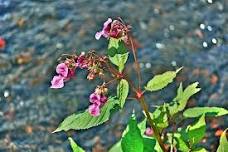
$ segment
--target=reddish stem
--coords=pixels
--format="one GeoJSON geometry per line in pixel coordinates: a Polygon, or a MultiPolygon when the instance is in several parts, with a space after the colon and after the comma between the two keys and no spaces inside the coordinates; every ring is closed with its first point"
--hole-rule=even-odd
{"type": "Polygon", "coordinates": [[[137,53],[133,42],[132,37],[129,36],[130,41],[133,54],[135,62],[137,75],[138,79],[138,87],[141,91],[141,72],[139,64],[137,57],[137,53]]]}

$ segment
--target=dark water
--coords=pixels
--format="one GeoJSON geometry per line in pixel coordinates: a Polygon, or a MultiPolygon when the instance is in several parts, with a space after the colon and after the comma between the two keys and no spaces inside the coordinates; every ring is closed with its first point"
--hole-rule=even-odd
{"type": "MultiPolygon", "coordinates": [[[[76,111],[85,109],[88,105],[88,96],[96,84],[85,81],[83,73],[78,72],[78,78],[68,83],[64,89],[54,91],[49,89],[49,83],[54,73],[57,57],[63,53],[70,53],[75,50],[82,50],[95,49],[103,53],[108,43],[104,40],[96,41],[93,36],[101,27],[103,21],[110,17],[120,16],[133,26],[133,34],[143,46],[139,50],[139,55],[143,72],[146,81],[153,74],[179,66],[185,67],[178,80],[183,80],[185,85],[198,80],[203,91],[190,101],[190,105],[228,107],[228,13],[227,0],[138,0],[133,1],[127,0],[117,2],[113,0],[24,0],[0,0],[0,36],[6,40],[6,47],[0,51],[0,151],[27,151],[60,152],[69,150],[66,133],[50,134],[64,117],[76,111]]],[[[74,136],[78,143],[89,151],[93,149],[101,149],[109,147],[116,141],[133,108],[139,111],[140,107],[134,102],[126,103],[130,108],[115,115],[111,121],[103,126],[94,128],[87,131],[73,132],[68,134],[74,136]]],[[[219,139],[214,134],[217,129],[224,129],[228,127],[227,118],[221,118],[216,123],[220,124],[212,130],[209,124],[205,146],[210,151],[214,151],[219,139]]],[[[175,91],[171,88],[169,93],[158,93],[147,97],[154,100],[150,103],[151,107],[173,98],[175,91]]],[[[214,119],[208,119],[208,123],[213,123],[214,119]]]]}

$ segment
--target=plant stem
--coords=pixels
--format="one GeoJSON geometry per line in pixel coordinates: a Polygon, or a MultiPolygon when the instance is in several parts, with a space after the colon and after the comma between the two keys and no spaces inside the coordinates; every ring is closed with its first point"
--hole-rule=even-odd
{"type": "Polygon", "coordinates": [[[161,138],[158,128],[155,126],[151,117],[148,110],[148,107],[145,101],[144,96],[142,96],[142,97],[138,99],[141,105],[141,106],[145,112],[147,119],[154,132],[154,136],[158,142],[161,148],[164,152],[168,152],[167,151],[161,138]]]}
{"type": "Polygon", "coordinates": [[[110,73],[111,73],[117,78],[119,78],[119,74],[121,74],[124,79],[128,81],[129,85],[130,85],[134,92],[137,92],[137,90],[134,85],[132,81],[128,78],[128,76],[122,73],[121,73],[117,70],[107,63],[106,62],[106,66],[108,67],[110,73]]]}
{"type": "Polygon", "coordinates": [[[137,75],[138,79],[139,83],[138,81],[138,87],[140,91],[141,89],[141,72],[139,64],[137,57],[136,50],[133,42],[132,37],[129,37],[130,41],[133,54],[135,62],[137,75]]]}
{"type": "Polygon", "coordinates": [[[133,54],[136,66],[136,70],[139,83],[138,84],[138,91],[136,91],[136,95],[138,93],[140,96],[137,98],[140,103],[143,110],[145,111],[146,117],[148,121],[154,132],[154,136],[158,142],[161,148],[164,152],[168,152],[167,151],[164,144],[162,140],[158,129],[154,124],[149,112],[147,104],[146,104],[144,96],[142,91],[141,90],[141,71],[137,57],[137,53],[134,45],[132,37],[129,37],[129,39],[130,41],[133,54]]]}

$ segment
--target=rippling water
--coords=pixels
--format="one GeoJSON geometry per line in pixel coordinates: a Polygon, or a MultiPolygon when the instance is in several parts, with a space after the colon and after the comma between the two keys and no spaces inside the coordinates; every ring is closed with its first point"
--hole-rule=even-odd
{"type": "MultiPolygon", "coordinates": [[[[50,134],[64,117],[76,111],[82,110],[88,106],[88,94],[93,90],[95,85],[84,85],[89,83],[84,80],[83,73],[79,72],[76,80],[69,82],[63,90],[49,90],[49,82],[55,71],[56,60],[60,54],[73,52],[75,50],[82,50],[95,49],[103,53],[108,43],[104,40],[96,41],[94,37],[95,32],[100,29],[103,21],[110,17],[120,16],[133,26],[133,34],[138,40],[142,47],[138,50],[145,81],[154,74],[166,70],[182,66],[186,67],[179,78],[185,85],[194,81],[199,81],[202,89],[201,93],[190,101],[191,105],[228,107],[228,28],[227,19],[228,13],[227,0],[193,0],[189,1],[181,0],[138,0],[134,1],[128,0],[117,2],[113,0],[65,0],[0,0],[0,36],[6,40],[6,47],[0,50],[0,145],[0,151],[44,151],[52,152],[69,150],[66,133],[50,134]]],[[[119,133],[124,127],[133,108],[139,111],[138,105],[133,102],[128,102],[129,109],[122,113],[125,117],[116,114],[111,121],[103,126],[84,131],[73,133],[77,142],[89,151],[101,147],[107,148],[119,138],[119,133]]],[[[214,151],[218,141],[214,134],[216,130],[209,127],[206,143],[207,150],[214,151]]],[[[153,100],[152,106],[172,98],[175,92],[170,90],[170,93],[152,95],[147,98],[153,100]]],[[[216,129],[224,129],[228,127],[224,122],[225,117],[218,120],[219,125],[216,129]]]]}

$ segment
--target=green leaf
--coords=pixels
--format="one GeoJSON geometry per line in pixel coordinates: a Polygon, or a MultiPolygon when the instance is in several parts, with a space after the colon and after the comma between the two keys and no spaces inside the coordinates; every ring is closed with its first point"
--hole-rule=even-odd
{"type": "Polygon", "coordinates": [[[120,72],[122,72],[125,66],[125,62],[126,63],[128,59],[129,53],[127,52],[128,53],[120,54],[115,54],[113,57],[109,56],[110,61],[115,65],[117,66],[120,72]]]}
{"type": "MultiPolygon", "coordinates": [[[[119,141],[110,148],[109,152],[122,152],[121,144],[121,140],[119,141]]],[[[144,120],[139,123],[138,122],[138,127],[140,131],[142,136],[143,136],[146,129],[146,121],[147,121],[145,118],[144,120]]],[[[129,124],[125,129],[122,134],[122,137],[124,137],[129,130],[129,124]]]]}
{"type": "Polygon", "coordinates": [[[188,152],[190,151],[190,149],[183,139],[183,138],[180,133],[174,133],[174,139],[175,139],[177,144],[177,148],[179,151],[188,152]]]}
{"type": "MultiPolygon", "coordinates": [[[[162,149],[161,149],[159,144],[154,137],[149,137],[144,135],[146,128],[146,119],[145,119],[136,125],[138,126],[138,127],[140,131],[141,135],[143,138],[143,143],[144,147],[143,152],[163,152],[162,149]]],[[[122,148],[121,147],[121,143],[122,139],[115,144],[109,149],[109,152],[123,152],[122,148]]],[[[123,138],[129,131],[129,124],[123,132],[122,135],[123,138]]]]}
{"type": "Polygon", "coordinates": [[[198,147],[200,148],[197,148],[191,151],[194,152],[206,152],[208,151],[204,148],[198,147]]]}
{"type": "Polygon", "coordinates": [[[145,118],[144,120],[139,123],[138,122],[138,127],[140,130],[142,136],[143,136],[146,130],[146,125],[147,119],[145,118]]]}
{"type": "Polygon", "coordinates": [[[143,141],[144,145],[144,149],[143,152],[156,152],[155,148],[156,144],[156,140],[154,138],[150,137],[145,137],[144,135],[143,141]]]}
{"type": "Polygon", "coordinates": [[[195,108],[190,108],[184,111],[183,115],[185,116],[183,117],[190,118],[198,117],[204,114],[207,116],[213,116],[217,117],[219,116],[226,115],[228,114],[228,110],[224,109],[225,108],[215,107],[193,107],[195,108]]]}
{"type": "Polygon", "coordinates": [[[199,143],[201,141],[205,134],[206,128],[205,116],[204,113],[194,125],[189,125],[186,129],[184,133],[183,131],[185,139],[185,140],[189,142],[191,144],[189,145],[194,145],[199,143]]]}
{"type": "Polygon", "coordinates": [[[73,114],[64,119],[64,120],[54,132],[65,131],[67,131],[71,129],[77,130],[86,129],[96,126],[97,126],[109,120],[110,114],[111,116],[111,111],[114,107],[117,103],[118,105],[118,100],[117,100],[113,97],[114,98],[109,98],[107,102],[101,109],[101,113],[99,116],[95,117],[90,115],[90,114],[87,109],[85,112],[77,114],[73,114]]]}
{"type": "Polygon", "coordinates": [[[108,152],[123,152],[121,146],[121,141],[119,141],[111,147],[111,150],[110,148],[108,152]]]}
{"type": "Polygon", "coordinates": [[[228,127],[222,134],[220,138],[220,141],[219,146],[217,150],[217,152],[226,152],[228,149],[228,143],[226,135],[228,133],[226,133],[228,129],[228,127]]]}
{"type": "Polygon", "coordinates": [[[165,128],[168,127],[169,124],[168,119],[169,116],[172,116],[177,113],[183,110],[185,107],[187,103],[187,102],[192,95],[196,93],[201,89],[199,88],[197,88],[198,83],[194,83],[190,85],[189,85],[184,91],[181,83],[178,89],[177,94],[177,95],[173,102],[168,103],[164,103],[162,106],[158,106],[153,113],[150,113],[154,121],[156,126],[160,129],[160,131],[165,128]]]}
{"type": "Polygon", "coordinates": [[[123,152],[143,152],[144,147],[143,143],[143,139],[139,129],[137,125],[137,122],[135,116],[131,116],[133,117],[130,120],[128,126],[129,124],[129,129],[128,131],[122,139],[121,144],[123,152]]]}
{"type": "MultiPolygon", "coordinates": [[[[188,128],[182,129],[180,128],[178,132],[179,133],[174,133],[170,135],[173,135],[173,140],[174,138],[176,142],[176,146],[179,151],[189,152],[192,149],[189,147],[193,147],[201,141],[205,134],[206,128],[205,115],[203,114],[194,125],[190,125],[186,127],[188,128]]],[[[199,149],[193,149],[196,150],[201,150],[199,149]]],[[[204,149],[202,149],[202,152],[203,152],[204,149]]]]}
{"type": "Polygon", "coordinates": [[[111,57],[115,56],[117,54],[123,54],[127,53],[127,51],[124,43],[123,40],[119,39],[111,38],[109,40],[108,51],[108,55],[111,57]]]}
{"type": "Polygon", "coordinates": [[[128,95],[129,91],[129,86],[128,82],[124,79],[121,79],[121,80],[118,85],[117,88],[117,97],[119,100],[120,107],[123,108],[124,105],[128,95]]]}
{"type": "Polygon", "coordinates": [[[176,98],[174,98],[173,102],[169,103],[169,108],[168,106],[169,111],[169,115],[172,116],[177,113],[181,111],[185,108],[190,97],[200,91],[200,88],[197,88],[198,84],[198,82],[196,82],[194,83],[190,85],[189,85],[184,91],[181,83],[178,89],[176,98]]]}
{"type": "Polygon", "coordinates": [[[127,61],[129,54],[126,49],[124,42],[120,39],[110,38],[108,48],[108,53],[109,59],[113,64],[117,66],[120,72],[122,72],[124,68],[125,64],[127,61]]]}
{"type": "Polygon", "coordinates": [[[168,114],[167,110],[166,106],[167,107],[165,103],[164,105],[160,106],[157,108],[156,109],[153,113],[150,113],[151,116],[154,122],[154,123],[160,130],[164,128],[168,127],[168,114]]]}
{"type": "Polygon", "coordinates": [[[70,137],[68,139],[70,143],[71,147],[73,151],[74,152],[85,152],[85,150],[84,150],[76,144],[74,140],[70,137]]]}
{"type": "Polygon", "coordinates": [[[162,74],[156,75],[148,82],[145,88],[146,90],[151,91],[155,91],[160,90],[167,86],[169,83],[173,82],[173,81],[176,76],[176,75],[182,68],[177,69],[179,70],[173,71],[168,71],[162,74]]]}

